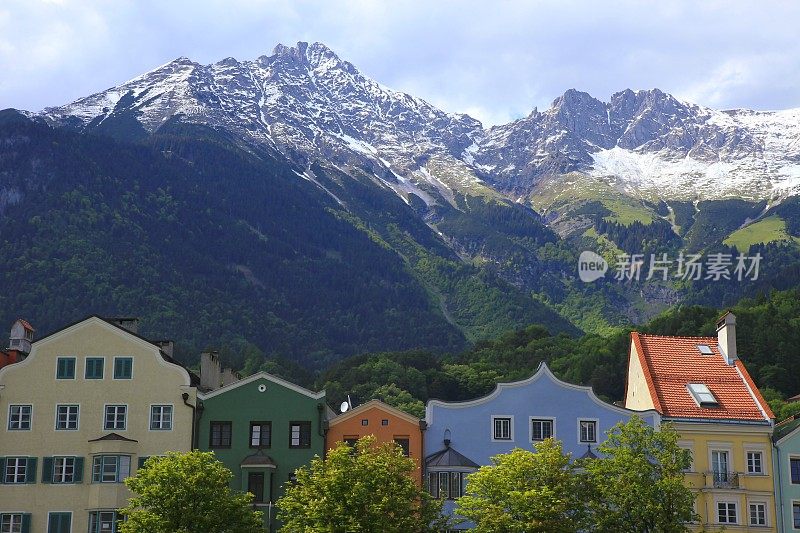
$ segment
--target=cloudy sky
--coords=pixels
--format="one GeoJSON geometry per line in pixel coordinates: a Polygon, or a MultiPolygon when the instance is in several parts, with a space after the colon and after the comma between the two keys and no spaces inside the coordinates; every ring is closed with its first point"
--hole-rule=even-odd
{"type": "Polygon", "coordinates": [[[271,52],[277,42],[322,41],[369,76],[387,86],[419,96],[448,111],[466,112],[491,125],[527,115],[534,107],[545,108],[568,88],[578,88],[606,101],[617,90],[656,87],[686,99],[715,108],[781,109],[800,106],[800,2],[706,1],[492,1],[408,1],[198,0],[1,0],[0,5],[0,108],[12,107],[37,111],[46,106],[62,104],[120,83],[182,55],[205,64],[230,56],[248,60],[271,52]]]}

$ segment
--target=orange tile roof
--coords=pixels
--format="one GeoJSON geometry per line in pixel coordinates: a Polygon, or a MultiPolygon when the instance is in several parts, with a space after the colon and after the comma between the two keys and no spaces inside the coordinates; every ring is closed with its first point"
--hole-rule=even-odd
{"type": "Polygon", "coordinates": [[[633,332],[630,337],[637,351],[656,409],[666,417],[766,421],[774,416],[741,362],[737,360],[734,366],[728,365],[719,350],[717,337],[682,337],[649,335],[633,332]],[[686,387],[691,383],[705,384],[719,402],[719,407],[699,407],[686,387]],[[714,354],[702,355],[697,347],[698,343],[708,345],[714,354]]]}

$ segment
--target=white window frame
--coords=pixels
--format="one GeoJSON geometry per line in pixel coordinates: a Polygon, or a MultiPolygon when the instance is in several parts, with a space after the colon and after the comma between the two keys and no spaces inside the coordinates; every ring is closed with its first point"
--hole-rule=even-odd
{"type": "Polygon", "coordinates": [[[7,517],[9,518],[8,531],[12,533],[19,531],[22,532],[22,527],[23,515],[26,513],[10,512],[2,512],[0,515],[0,531],[3,531],[3,527],[2,520],[7,517]]]}
{"type": "Polygon", "coordinates": [[[2,480],[4,484],[12,485],[23,484],[27,482],[29,463],[29,457],[24,456],[5,457],[5,465],[2,474],[2,480]],[[9,470],[11,467],[14,471],[13,475],[13,481],[8,481],[9,470]],[[20,481],[16,479],[21,475],[23,479],[20,481]],[[9,461],[14,461],[13,468],[9,461]],[[19,473],[21,469],[22,474],[19,473]]]}
{"type": "Polygon", "coordinates": [[[727,473],[731,474],[735,473],[734,463],[733,448],[732,444],[728,443],[711,442],[707,443],[708,451],[708,461],[709,469],[712,473],[713,478],[714,467],[713,460],[713,452],[727,452],[727,465],[728,469],[727,473]]]}
{"type": "Polygon", "coordinates": [[[52,484],[75,484],[76,464],[76,456],[53,456],[53,461],[52,484]],[[66,479],[67,465],[66,460],[71,460],[71,476],[69,480],[66,479]],[[61,472],[59,472],[59,468],[58,461],[62,461],[61,472]],[[56,480],[59,475],[63,478],[60,480],[56,480]]]}
{"type": "Polygon", "coordinates": [[[148,422],[150,431],[172,431],[174,424],[174,404],[151,404],[150,407],[149,422],[148,422]],[[160,413],[159,423],[157,427],[154,424],[154,409],[161,408],[160,413]],[[165,427],[164,418],[164,408],[169,408],[169,422],[168,427],[165,427]]]}
{"type": "MultiPolygon", "coordinates": [[[[761,476],[766,475],[765,466],[764,454],[763,450],[757,449],[745,449],[745,463],[746,471],[748,475],[754,475],[761,476]],[[760,471],[751,471],[750,466],[750,454],[757,454],[760,456],[759,463],[760,471]]],[[[755,461],[752,463],[755,464],[755,461]]]]}
{"type": "Polygon", "coordinates": [[[92,456],[92,483],[122,483],[125,479],[131,475],[131,470],[132,456],[123,454],[119,455],[111,454],[100,454],[92,456]],[[115,467],[114,480],[105,480],[105,473],[106,459],[110,458],[114,458],[116,461],[115,467]],[[99,460],[100,471],[99,472],[99,480],[95,480],[95,463],[99,460]],[[123,459],[127,459],[127,471],[123,473],[122,465],[123,459]]]}
{"type": "Polygon", "coordinates": [[[32,404],[9,404],[8,416],[7,431],[28,431],[32,430],[33,420],[33,409],[32,404]],[[13,428],[12,425],[12,410],[15,408],[20,408],[18,423],[19,427],[13,428]],[[22,427],[22,408],[27,407],[29,411],[28,416],[27,427],[22,427]]]}
{"type": "Polygon", "coordinates": [[[64,510],[66,511],[50,511],[48,512],[47,521],[48,527],[49,529],[50,520],[50,516],[53,514],[69,514],[70,516],[70,532],[73,531],[74,521],[74,515],[72,511],[68,511],[64,510]]]}
{"type": "Polygon", "coordinates": [[[747,524],[751,526],[764,527],[769,527],[770,524],[768,508],[769,508],[766,501],[760,500],[762,501],[747,501],[747,524]],[[752,521],[751,506],[762,506],[764,515],[764,524],[753,523],[752,521]]]}
{"type": "Polygon", "coordinates": [[[82,376],[85,381],[101,381],[105,379],[106,375],[107,365],[105,364],[106,356],[91,355],[89,356],[83,357],[84,366],[82,376]],[[102,359],[103,372],[102,377],[98,378],[87,378],[86,373],[89,359],[102,359]]]}
{"type": "Polygon", "coordinates": [[[796,506],[800,507],[800,500],[791,500],[791,508],[792,510],[791,515],[792,529],[796,530],[800,530],[800,527],[798,527],[794,526],[794,507],[796,506]]]}
{"type": "MultiPolygon", "coordinates": [[[[800,455],[790,454],[787,458],[786,464],[787,472],[787,478],[789,485],[794,486],[800,486],[800,483],[793,483],[792,480],[791,461],[794,460],[800,462],[800,455]]],[[[800,502],[800,500],[797,501],[800,502]]]]}
{"type": "Polygon", "coordinates": [[[599,418],[579,418],[577,421],[577,440],[579,444],[599,444],[599,418]],[[594,441],[584,441],[582,438],[582,422],[590,422],[594,423],[594,441]]]}
{"type": "Polygon", "coordinates": [[[112,381],[129,381],[133,380],[134,376],[134,356],[113,356],[112,361],[112,368],[111,373],[112,381]],[[116,378],[116,363],[118,359],[131,359],[131,378],[116,378]]]}
{"type": "Polygon", "coordinates": [[[104,404],[102,425],[103,431],[127,431],[128,409],[128,404],[104,404]],[[123,424],[123,428],[111,427],[107,427],[108,411],[109,408],[115,408],[115,423],[114,425],[116,426],[118,415],[118,410],[116,409],[121,407],[125,408],[124,409],[123,424]]]}
{"type": "MultiPolygon", "coordinates": [[[[57,404],[55,410],[55,420],[54,429],[57,431],[75,431],[79,430],[80,426],[80,404],[57,404]],[[73,407],[77,408],[75,427],[71,427],[59,428],[59,409],[62,407],[73,407]]],[[[69,412],[67,415],[67,422],[69,422],[69,412]]]]}
{"type": "Polygon", "coordinates": [[[530,416],[528,421],[529,441],[530,443],[542,442],[543,439],[538,439],[534,440],[533,435],[533,421],[549,421],[551,424],[551,438],[556,438],[556,418],[547,416],[530,416]]]}
{"type": "Polygon", "coordinates": [[[680,448],[684,450],[688,450],[690,452],[690,456],[691,460],[688,469],[683,470],[683,472],[688,473],[695,472],[694,447],[694,441],[683,440],[679,440],[677,443],[680,448]]]}
{"type": "Polygon", "coordinates": [[[492,442],[505,443],[514,441],[514,415],[491,415],[490,420],[490,434],[492,442]],[[495,429],[495,420],[499,419],[509,420],[509,438],[507,439],[499,438],[501,439],[496,438],[495,429]]]}
{"type": "Polygon", "coordinates": [[[77,356],[63,355],[58,355],[56,359],[55,379],[58,383],[58,381],[73,381],[77,380],[78,368],[77,356]],[[74,364],[73,373],[73,378],[58,378],[58,362],[62,359],[72,359],[74,364]]]}
{"type": "MultiPolygon", "coordinates": [[[[716,523],[720,524],[729,525],[738,525],[739,523],[740,514],[738,511],[738,507],[739,501],[733,500],[720,499],[715,501],[715,511],[716,523]],[[727,506],[733,505],[736,520],[733,522],[724,522],[720,521],[720,514],[719,505],[724,504],[727,506]]],[[[726,518],[729,511],[729,507],[726,507],[726,518]]]]}

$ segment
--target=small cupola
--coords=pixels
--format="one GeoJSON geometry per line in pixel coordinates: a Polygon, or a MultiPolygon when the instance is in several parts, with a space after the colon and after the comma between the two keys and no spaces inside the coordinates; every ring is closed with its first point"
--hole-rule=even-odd
{"type": "Polygon", "coordinates": [[[19,319],[14,322],[11,328],[9,344],[8,350],[15,350],[25,354],[29,354],[31,350],[31,345],[33,341],[33,335],[35,331],[29,323],[23,319],[19,319]]]}

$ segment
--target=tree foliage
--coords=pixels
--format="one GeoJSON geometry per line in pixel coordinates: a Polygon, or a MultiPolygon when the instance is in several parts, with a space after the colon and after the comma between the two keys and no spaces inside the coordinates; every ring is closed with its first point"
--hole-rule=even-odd
{"type": "Polygon", "coordinates": [[[417,533],[438,531],[441,526],[441,504],[420,487],[415,480],[416,465],[413,460],[404,456],[401,449],[392,443],[377,444],[374,437],[360,438],[353,449],[344,442],[329,452],[325,459],[315,457],[309,466],[300,468],[296,473],[296,483],[287,486],[285,494],[278,502],[278,519],[283,522],[282,531],[292,533],[417,533]]]}
{"type": "Polygon", "coordinates": [[[121,527],[122,533],[254,533],[263,531],[262,512],[254,511],[251,506],[252,494],[233,491],[229,486],[233,474],[209,452],[192,451],[187,453],[169,452],[164,457],[150,457],[136,475],[125,480],[125,484],[135,495],[121,512],[128,518],[121,527]]]}
{"type": "Polygon", "coordinates": [[[457,500],[458,514],[473,521],[476,533],[572,533],[582,530],[585,525],[585,513],[583,509],[583,487],[570,454],[563,454],[561,443],[551,438],[537,444],[535,452],[517,448],[510,453],[497,455],[492,458],[492,465],[482,467],[467,478],[466,495],[457,500]]]}
{"type": "Polygon", "coordinates": [[[609,433],[608,439],[598,447],[603,459],[590,460],[585,463],[587,482],[590,493],[588,501],[593,530],[599,533],[680,533],[689,531],[686,523],[696,518],[693,508],[694,495],[684,484],[684,469],[688,468],[691,461],[690,452],[678,447],[678,434],[671,427],[664,425],[658,432],[635,415],[626,423],[617,424],[609,433]]]}

